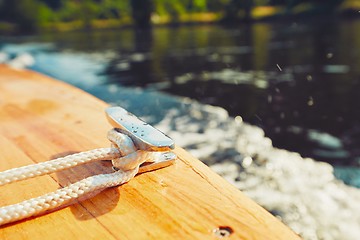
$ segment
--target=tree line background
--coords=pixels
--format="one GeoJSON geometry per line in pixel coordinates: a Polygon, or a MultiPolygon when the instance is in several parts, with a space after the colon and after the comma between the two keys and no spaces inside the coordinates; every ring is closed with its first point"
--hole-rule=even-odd
{"type": "Polygon", "coordinates": [[[61,1],[57,0],[0,0],[0,30],[5,29],[16,31],[34,31],[43,29],[54,30],[63,30],[87,28],[106,28],[117,27],[127,25],[134,25],[140,27],[147,27],[155,23],[209,22],[220,21],[230,23],[239,21],[250,21],[259,19],[322,13],[330,14],[347,13],[351,13],[360,15],[360,0],[65,0],[61,1]]]}

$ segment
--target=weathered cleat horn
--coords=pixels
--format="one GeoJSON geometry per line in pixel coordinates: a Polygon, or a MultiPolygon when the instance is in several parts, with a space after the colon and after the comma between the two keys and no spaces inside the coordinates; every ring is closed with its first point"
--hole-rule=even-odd
{"type": "Polygon", "coordinates": [[[108,120],[112,126],[116,128],[121,132],[127,134],[133,141],[138,148],[142,150],[153,151],[169,151],[170,149],[174,149],[174,141],[163,133],[157,129],[145,122],[141,120],[134,115],[124,109],[120,107],[110,107],[106,109],[106,115],[108,120]]]}
{"type": "Polygon", "coordinates": [[[169,166],[172,164],[173,164],[177,157],[175,153],[171,152],[161,152],[158,158],[153,162],[146,162],[141,165],[138,172],[140,173],[147,172],[155,170],[169,166]]]}

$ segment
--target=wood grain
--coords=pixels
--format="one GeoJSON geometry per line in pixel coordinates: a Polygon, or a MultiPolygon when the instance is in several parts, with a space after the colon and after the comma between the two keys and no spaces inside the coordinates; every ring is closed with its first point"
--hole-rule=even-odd
{"type": "MultiPolygon", "coordinates": [[[[232,230],[229,239],[299,239],[296,235],[274,217],[181,148],[175,148],[178,158],[173,166],[137,176],[127,184],[106,190],[91,198],[60,210],[12,224],[6,225],[0,228],[0,239],[155,239],[220,239],[220,235],[213,232],[220,227],[232,230]]],[[[72,153],[110,145],[105,135],[111,126],[107,123],[104,112],[107,104],[80,90],[61,82],[31,71],[17,71],[0,64],[0,171],[33,163],[45,161],[72,153]]],[[[0,192],[0,206],[7,205],[40,195],[92,175],[111,171],[110,164],[106,162],[96,162],[53,174],[19,182],[1,187],[0,192]]]]}

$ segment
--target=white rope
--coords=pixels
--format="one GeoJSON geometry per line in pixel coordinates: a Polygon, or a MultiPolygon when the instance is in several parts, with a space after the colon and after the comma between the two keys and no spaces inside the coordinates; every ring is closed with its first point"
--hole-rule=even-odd
{"type": "MultiPolygon", "coordinates": [[[[108,133],[108,138],[112,143],[113,148],[101,148],[79,153],[60,158],[45,162],[40,163],[17,168],[11,169],[0,173],[0,186],[14,182],[43,175],[48,174],[73,167],[83,164],[88,163],[95,161],[113,159],[118,159],[124,156],[136,151],[136,148],[133,143],[130,137],[115,130],[116,129],[111,129],[108,133]]],[[[121,167],[115,167],[121,169],[121,167]]]]}
{"type": "Polygon", "coordinates": [[[124,183],[130,180],[136,175],[138,168],[124,172],[119,171],[109,174],[103,174],[90,177],[53,192],[46,194],[45,195],[27,200],[20,203],[0,208],[0,225],[6,224],[27,218],[36,215],[40,214],[68,203],[84,195],[110,187],[116,186],[124,183]]]}
{"type": "Polygon", "coordinates": [[[112,159],[113,165],[118,171],[108,174],[101,174],[87,178],[53,192],[15,204],[0,208],[0,225],[9,223],[40,214],[64,205],[88,194],[125,183],[132,179],[138,173],[140,165],[146,161],[150,162],[154,162],[160,157],[161,153],[137,150],[132,140],[126,135],[113,129],[108,132],[108,138],[112,143],[113,148],[102,148],[76,154],[37,164],[22,167],[8,170],[0,173],[0,186],[6,184],[66,169],[82,164],[100,160],[105,160],[112,159]]]}
{"type": "Polygon", "coordinates": [[[100,148],[67,156],[49,161],[22,167],[11,169],[5,171],[0,173],[0,186],[14,182],[47,174],[77,166],[82,164],[89,163],[94,161],[112,159],[121,157],[120,152],[117,148],[100,148]]]}

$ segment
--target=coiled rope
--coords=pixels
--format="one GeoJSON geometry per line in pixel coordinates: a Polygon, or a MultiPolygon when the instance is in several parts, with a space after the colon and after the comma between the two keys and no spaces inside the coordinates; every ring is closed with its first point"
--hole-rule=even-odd
{"type": "Polygon", "coordinates": [[[101,160],[112,160],[113,166],[116,170],[114,173],[92,176],[50,193],[15,204],[6,206],[0,208],[0,225],[18,221],[32,216],[39,215],[47,211],[60,207],[88,194],[98,192],[106,188],[120,185],[125,183],[132,179],[139,171],[140,165],[145,162],[155,162],[162,158],[167,159],[166,152],[150,152],[137,149],[130,137],[113,129],[108,132],[108,138],[112,144],[112,148],[101,148],[75,154],[45,162],[40,163],[8,170],[0,173],[0,186],[22,180],[56,172],[83,164],[101,160]]]}

